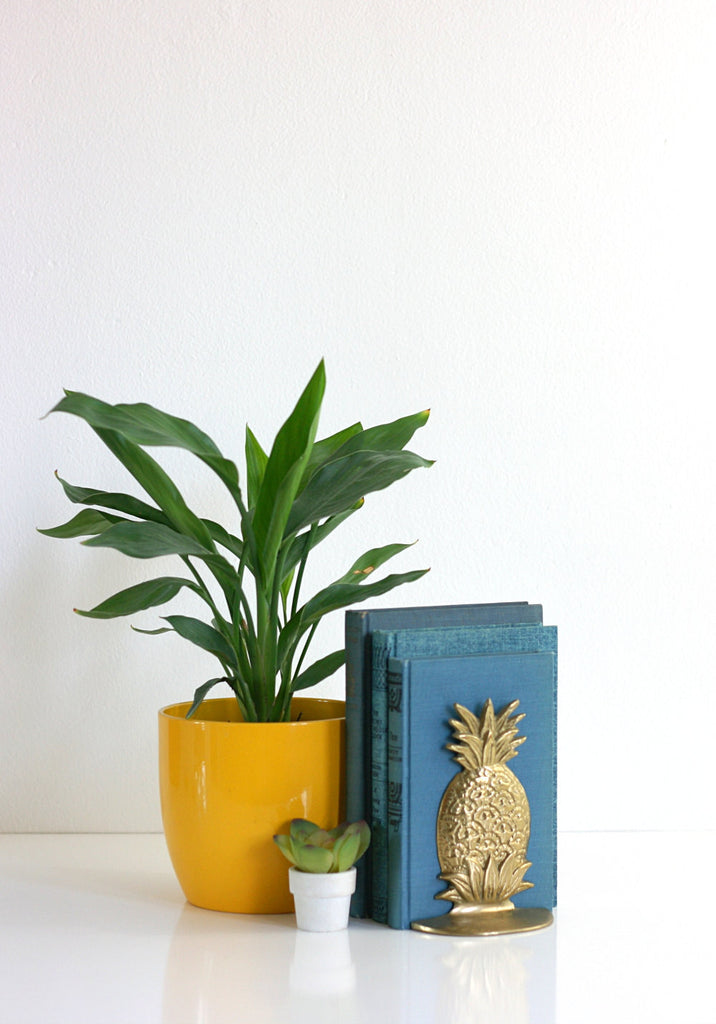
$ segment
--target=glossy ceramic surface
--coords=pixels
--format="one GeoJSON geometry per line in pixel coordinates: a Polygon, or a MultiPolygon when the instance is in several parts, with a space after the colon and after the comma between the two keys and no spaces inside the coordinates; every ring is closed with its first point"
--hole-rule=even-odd
{"type": "Polygon", "coordinates": [[[293,911],[286,861],[272,840],[273,834],[286,830],[292,817],[309,818],[325,828],[334,826],[344,819],[345,709],[343,701],[299,698],[293,701],[291,723],[241,723],[234,698],[205,701],[197,718],[185,719],[190,702],[169,706],[159,711],[159,752],[161,809],[167,845],[178,880],[189,902],[202,908],[241,913],[288,913],[293,911]]]}

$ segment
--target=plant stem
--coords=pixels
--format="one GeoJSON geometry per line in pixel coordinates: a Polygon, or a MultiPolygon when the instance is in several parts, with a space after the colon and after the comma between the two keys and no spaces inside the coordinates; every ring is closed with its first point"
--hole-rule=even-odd
{"type": "Polygon", "coordinates": [[[266,657],[268,638],[271,626],[269,606],[258,578],[256,582],[257,628],[257,644],[256,657],[253,667],[252,681],[253,687],[253,694],[257,709],[262,720],[266,720],[267,704],[266,699],[269,665],[266,657]]]}
{"type": "Polygon", "coordinates": [[[221,616],[211,595],[211,594],[198,571],[190,560],[190,556],[182,554],[181,558],[194,577],[200,589],[200,595],[205,602],[209,607],[218,621],[223,621],[223,617],[221,616]]]}
{"type": "Polygon", "coordinates": [[[301,558],[297,575],[294,587],[291,616],[295,616],[298,606],[298,600],[305,568],[308,556],[313,546],[314,537],[318,526],[317,521],[311,524],[305,550],[301,558]]]}
{"type": "Polygon", "coordinates": [[[302,651],[299,657],[298,663],[294,672],[293,673],[293,678],[296,678],[300,673],[303,662],[305,659],[308,649],[318,627],[318,622],[314,622],[310,629],[302,651]]]}
{"type": "Polygon", "coordinates": [[[284,721],[289,718],[291,700],[293,696],[293,682],[298,676],[310,644],[318,626],[316,621],[311,627],[298,661],[296,668],[292,669],[290,659],[286,668],[282,673],[282,683],[274,705],[279,708],[279,720],[284,721]]]}

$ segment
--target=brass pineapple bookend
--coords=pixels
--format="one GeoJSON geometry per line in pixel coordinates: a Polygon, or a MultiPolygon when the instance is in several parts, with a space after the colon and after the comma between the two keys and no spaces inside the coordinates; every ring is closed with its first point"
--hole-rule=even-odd
{"type": "Polygon", "coordinates": [[[449,886],[435,898],[453,901],[453,908],[448,914],[412,922],[411,928],[427,933],[464,936],[505,934],[540,929],[552,923],[552,912],[543,908],[515,908],[511,897],[533,886],[523,878],[531,865],[526,856],[530,832],[530,808],[525,791],[517,777],[506,765],[527,737],[518,735],[518,726],[525,716],[513,714],[520,703],[516,699],[496,714],[490,698],[485,703],[479,718],[463,706],[456,704],[457,718],[450,721],[455,740],[447,745],[462,768],[450,782],[443,795],[437,816],[437,848],[442,878],[449,886]]]}

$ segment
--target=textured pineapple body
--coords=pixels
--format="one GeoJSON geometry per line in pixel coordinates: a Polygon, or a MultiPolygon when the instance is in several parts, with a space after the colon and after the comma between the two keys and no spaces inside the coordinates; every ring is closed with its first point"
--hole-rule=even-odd
{"type": "Polygon", "coordinates": [[[439,808],[437,826],[437,849],[442,875],[448,875],[463,870],[466,862],[471,861],[484,870],[490,857],[499,865],[515,852],[525,859],[530,832],[530,811],[524,788],[512,771],[503,764],[491,764],[474,771],[463,770],[456,774],[445,791],[439,808]]]}

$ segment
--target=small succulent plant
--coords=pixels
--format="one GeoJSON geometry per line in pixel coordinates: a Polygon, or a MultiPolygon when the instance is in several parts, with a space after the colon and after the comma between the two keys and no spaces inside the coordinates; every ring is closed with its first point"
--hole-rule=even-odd
{"type": "Polygon", "coordinates": [[[300,871],[311,873],[334,873],[348,871],[366,851],[370,842],[370,829],[365,821],[341,824],[330,830],[324,830],[314,823],[304,819],[292,819],[288,835],[280,834],[273,837],[280,850],[291,864],[300,871]]]}

